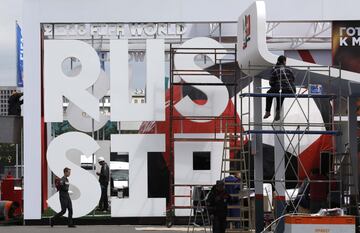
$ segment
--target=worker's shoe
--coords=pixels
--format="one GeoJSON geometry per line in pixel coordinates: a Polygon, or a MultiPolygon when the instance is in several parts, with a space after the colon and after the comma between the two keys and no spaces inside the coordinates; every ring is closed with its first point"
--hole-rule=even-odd
{"type": "Polygon", "coordinates": [[[76,225],[70,224],[72,225],[68,225],[69,228],[76,228],[76,225]]]}
{"type": "Polygon", "coordinates": [[[266,111],[264,117],[262,118],[267,119],[269,116],[270,118],[271,113],[270,115],[270,112],[266,111]]]}
{"type": "Polygon", "coordinates": [[[280,111],[276,111],[276,115],[275,116],[274,121],[279,121],[280,119],[280,111]]]}
{"type": "Polygon", "coordinates": [[[54,226],[54,222],[52,218],[49,218],[49,224],[52,228],[54,226]]]}

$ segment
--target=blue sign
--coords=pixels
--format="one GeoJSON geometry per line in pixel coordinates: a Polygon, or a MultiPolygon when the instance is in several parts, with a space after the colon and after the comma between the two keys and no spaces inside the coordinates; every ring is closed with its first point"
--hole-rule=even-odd
{"type": "Polygon", "coordinates": [[[320,84],[311,84],[309,85],[310,93],[311,94],[322,94],[322,85],[320,84]]]}
{"type": "Polygon", "coordinates": [[[17,86],[19,87],[23,87],[23,40],[20,27],[16,22],[16,39],[17,57],[17,86]]]}

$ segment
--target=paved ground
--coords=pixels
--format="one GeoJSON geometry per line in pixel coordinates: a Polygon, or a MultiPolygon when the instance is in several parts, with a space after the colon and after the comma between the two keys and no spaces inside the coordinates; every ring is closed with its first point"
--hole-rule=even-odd
{"type": "MultiPolygon", "coordinates": [[[[176,233],[180,233],[188,231],[186,226],[173,226],[172,228],[168,228],[161,226],[136,226],[102,225],[81,225],[76,228],[69,228],[66,226],[55,226],[52,228],[48,226],[0,226],[0,233],[65,233],[69,233],[73,232],[80,233],[148,233],[152,232],[163,233],[167,232],[176,233]]],[[[199,229],[194,229],[198,232],[200,232],[204,229],[197,228],[199,229]]]]}

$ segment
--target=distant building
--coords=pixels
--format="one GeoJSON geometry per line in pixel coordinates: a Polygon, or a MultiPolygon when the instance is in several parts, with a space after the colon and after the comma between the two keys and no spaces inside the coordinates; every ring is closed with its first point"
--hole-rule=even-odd
{"type": "Polygon", "coordinates": [[[136,104],[139,103],[145,103],[145,91],[142,89],[137,89],[133,92],[132,96],[132,100],[131,102],[136,104]]]}
{"type": "Polygon", "coordinates": [[[8,114],[8,100],[10,96],[13,91],[17,90],[17,87],[0,87],[0,116],[7,116],[8,114]]]}

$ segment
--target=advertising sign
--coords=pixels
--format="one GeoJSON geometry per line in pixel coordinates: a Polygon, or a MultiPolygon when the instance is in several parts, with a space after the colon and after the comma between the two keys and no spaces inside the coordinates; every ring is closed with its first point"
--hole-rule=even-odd
{"type": "Polygon", "coordinates": [[[19,87],[23,87],[23,40],[20,27],[16,22],[16,40],[17,58],[17,86],[19,87]]]}
{"type": "Polygon", "coordinates": [[[360,61],[360,21],[334,21],[332,27],[332,50],[333,66],[341,66],[341,69],[350,71],[360,73],[360,67],[358,64],[360,61]]]}
{"type": "MultiPolygon", "coordinates": [[[[110,70],[107,77],[101,66],[102,55],[90,44],[80,40],[46,39],[44,43],[44,122],[63,122],[67,119],[73,127],[82,132],[67,132],[56,137],[49,143],[46,155],[49,168],[56,176],[61,177],[64,167],[69,167],[73,172],[68,181],[79,190],[79,197],[73,201],[74,210],[73,217],[80,217],[88,214],[98,205],[101,194],[100,186],[94,176],[67,158],[67,151],[75,149],[79,151],[90,160],[92,154],[99,155],[100,146],[98,141],[86,134],[87,130],[74,123],[78,121],[79,114],[72,114],[69,106],[65,115],[63,108],[63,96],[69,100],[69,105],[76,105],[82,115],[94,118],[94,128],[103,121],[104,125],[110,118],[104,118],[99,107],[99,101],[109,90],[111,106],[110,120],[114,122],[131,121],[154,121],[161,122],[165,121],[165,39],[148,39],[144,40],[146,67],[146,102],[141,104],[129,103],[129,48],[133,45],[129,39],[112,39],[108,40],[109,52],[109,64],[110,70]],[[72,56],[81,62],[81,72],[77,72],[75,67],[71,77],[62,69],[63,61],[72,56]]],[[[110,140],[112,153],[127,153],[129,157],[129,197],[121,199],[114,196],[111,200],[111,217],[131,217],[164,216],[166,209],[166,197],[148,197],[148,171],[148,152],[165,153],[166,135],[162,133],[154,134],[112,134],[110,140]]],[[[207,103],[200,105],[187,96],[178,101],[173,107],[183,116],[219,116],[223,113],[229,102],[229,93],[225,86],[221,85],[215,88],[211,86],[197,86],[207,97],[207,103]]],[[[173,57],[175,67],[180,70],[195,70],[203,72],[201,78],[195,82],[223,83],[220,79],[205,70],[194,61],[197,54],[180,53],[173,57]]],[[[204,37],[196,37],[183,42],[178,48],[216,48],[220,51],[224,50],[223,45],[213,39],[204,37]]],[[[184,152],[184,144],[176,145],[175,158],[179,154],[190,156],[186,160],[176,159],[175,167],[184,166],[192,168],[192,152],[188,143],[184,152]]],[[[181,177],[175,177],[186,183],[193,183],[201,179],[196,175],[201,172],[191,169],[186,172],[181,168],[182,174],[186,174],[185,179],[181,177]]],[[[220,174],[220,167],[213,166],[205,177],[212,177],[201,182],[205,183],[214,183],[220,174]]],[[[56,211],[61,209],[57,192],[48,198],[47,202],[50,208],[56,211]]],[[[210,143],[207,148],[201,147],[192,149],[198,151],[212,151],[214,145],[210,143]]],[[[188,82],[193,82],[194,77],[189,75],[185,76],[181,75],[181,79],[188,82]]],[[[214,55],[211,51],[205,50],[210,60],[215,61],[214,55]]],[[[218,143],[216,154],[221,153],[222,146],[218,143]]],[[[214,164],[220,164],[220,156],[217,161],[213,160],[214,164]]],[[[218,55],[216,59],[220,59],[226,55],[218,55]]]]}
{"type": "MultiPolygon", "coordinates": [[[[360,60],[360,21],[334,21],[332,27],[332,50],[333,66],[340,66],[341,69],[350,71],[360,73],[360,68],[359,64],[360,60]]],[[[360,99],[357,102],[358,109],[360,109],[360,99]]],[[[356,115],[360,116],[360,110],[358,110],[356,115]]]]}

